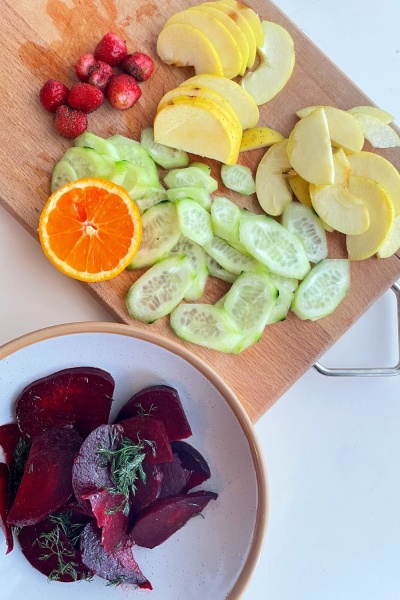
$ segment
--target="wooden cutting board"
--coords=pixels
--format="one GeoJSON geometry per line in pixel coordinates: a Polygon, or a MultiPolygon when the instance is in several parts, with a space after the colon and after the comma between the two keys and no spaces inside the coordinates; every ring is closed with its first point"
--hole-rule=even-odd
{"type": "MultiPolygon", "coordinates": [[[[2,88],[0,94],[2,125],[0,132],[0,159],[1,203],[37,238],[38,217],[49,194],[49,181],[52,167],[71,143],[54,133],[52,118],[39,104],[38,91],[47,78],[59,79],[69,86],[76,82],[73,66],[81,54],[92,51],[100,38],[108,31],[114,31],[127,40],[129,51],[142,50],[156,58],[156,37],[168,17],[179,10],[200,3],[193,0],[135,1],[117,0],[2,0],[2,32],[0,62],[2,88]]],[[[253,421],[257,420],[366,310],[400,275],[399,256],[384,260],[373,259],[352,264],[352,282],[350,294],[334,314],[316,323],[302,322],[292,315],[284,322],[268,327],[260,343],[237,356],[227,355],[196,346],[182,343],[214,367],[237,394],[253,421]]],[[[357,105],[370,104],[368,98],[340,71],[268,0],[255,0],[250,3],[261,17],[279,23],[288,29],[294,39],[296,51],[296,65],[290,82],[276,98],[261,108],[260,124],[271,126],[287,136],[296,121],[294,112],[305,105],[331,104],[344,109],[357,105]]],[[[157,62],[153,78],[142,85],[142,97],[136,107],[124,112],[114,110],[105,103],[96,113],[89,115],[89,130],[105,137],[118,133],[138,139],[141,129],[152,124],[157,104],[163,94],[193,74],[192,68],[180,69],[157,62]]],[[[123,297],[138,274],[126,272],[111,281],[88,286],[90,291],[120,321],[148,328],[162,336],[176,340],[165,318],[150,326],[135,322],[128,317],[123,297]]],[[[213,302],[226,291],[227,285],[211,277],[206,292],[205,302],[213,302]]],[[[329,234],[330,256],[336,258],[345,256],[344,235],[329,234]]],[[[221,185],[219,192],[260,213],[255,197],[245,201],[221,185]]],[[[264,151],[254,151],[242,154],[239,161],[255,169],[264,151]]],[[[400,168],[400,148],[379,152],[400,168]]],[[[213,163],[213,175],[219,177],[218,165],[213,163]]],[[[23,268],[16,276],[23,277],[23,268]]]]}

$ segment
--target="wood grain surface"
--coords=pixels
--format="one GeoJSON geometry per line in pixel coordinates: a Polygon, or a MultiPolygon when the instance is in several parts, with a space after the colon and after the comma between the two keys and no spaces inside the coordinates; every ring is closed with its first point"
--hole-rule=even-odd
{"type": "MultiPolygon", "coordinates": [[[[156,58],[156,38],[163,24],[174,12],[199,3],[195,1],[171,0],[148,2],[118,0],[2,0],[1,5],[2,32],[0,61],[2,86],[0,93],[1,126],[0,131],[0,201],[33,236],[37,237],[38,218],[50,191],[50,178],[53,165],[71,144],[55,133],[51,115],[42,109],[37,97],[40,87],[49,78],[59,79],[69,86],[76,82],[73,65],[80,55],[93,50],[98,40],[108,31],[114,31],[126,39],[129,51],[142,50],[156,58]]],[[[286,321],[268,327],[260,343],[236,357],[181,342],[212,366],[223,377],[240,399],[253,421],[257,420],[368,308],[400,275],[399,256],[384,260],[372,259],[351,265],[351,293],[332,315],[315,323],[303,322],[291,314],[286,321]]],[[[277,97],[261,108],[260,124],[271,126],[287,136],[296,121],[295,111],[303,106],[319,104],[332,104],[342,109],[370,103],[369,99],[272,4],[266,0],[255,0],[250,3],[262,18],[274,21],[286,27],[294,38],[296,53],[296,65],[289,83],[277,97]]],[[[107,136],[118,133],[138,140],[142,127],[151,126],[161,95],[195,73],[191,68],[180,69],[157,61],[154,76],[142,85],[142,97],[136,106],[127,111],[116,111],[106,103],[95,113],[89,115],[89,130],[98,135],[107,136]]],[[[90,291],[119,321],[141,327],[151,327],[151,331],[176,340],[165,318],[150,326],[131,321],[125,309],[124,295],[140,273],[125,272],[111,281],[88,286],[90,291]]],[[[229,286],[210,277],[204,301],[212,302],[222,295],[229,286]]],[[[344,235],[329,234],[330,258],[345,257],[344,235]]],[[[218,193],[229,196],[242,206],[261,212],[254,197],[245,200],[221,186],[218,193]]],[[[254,170],[263,154],[263,150],[243,153],[239,161],[254,170]]],[[[400,169],[400,149],[378,151],[400,169]]],[[[214,177],[219,177],[219,166],[211,162],[214,177]]],[[[23,277],[23,271],[15,276],[23,277]]]]}

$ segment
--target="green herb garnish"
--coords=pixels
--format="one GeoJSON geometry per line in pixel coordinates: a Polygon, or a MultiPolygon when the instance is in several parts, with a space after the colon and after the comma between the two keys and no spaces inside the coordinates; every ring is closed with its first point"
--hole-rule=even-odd
{"type": "Polygon", "coordinates": [[[22,438],[19,439],[14,452],[13,461],[11,470],[10,485],[10,493],[11,499],[12,501],[15,497],[23,477],[25,467],[29,454],[30,448],[30,444],[22,438]]]}
{"type": "Polygon", "coordinates": [[[57,567],[51,571],[48,577],[48,581],[58,581],[63,576],[67,575],[74,581],[83,579],[87,581],[90,581],[92,577],[89,573],[78,576],[78,573],[76,569],[79,565],[75,562],[67,559],[75,557],[75,550],[72,548],[68,548],[60,537],[61,528],[57,526],[48,533],[42,533],[35,542],[41,549],[47,550],[47,552],[40,555],[39,560],[45,561],[52,557],[56,557],[57,561],[57,567]]]}
{"type": "Polygon", "coordinates": [[[74,546],[78,543],[85,527],[85,524],[77,523],[72,523],[71,519],[72,517],[72,510],[64,513],[54,513],[49,517],[52,522],[60,527],[60,528],[74,546]]]}
{"type": "Polygon", "coordinates": [[[134,405],[138,408],[138,411],[137,412],[139,417],[148,417],[152,416],[152,412],[156,411],[157,408],[158,407],[152,404],[151,405],[148,410],[148,411],[145,410],[141,403],[138,403],[134,405]]]}

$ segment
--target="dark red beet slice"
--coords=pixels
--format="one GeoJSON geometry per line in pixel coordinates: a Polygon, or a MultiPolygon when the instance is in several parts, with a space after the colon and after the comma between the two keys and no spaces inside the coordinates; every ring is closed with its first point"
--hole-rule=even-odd
{"type": "Polygon", "coordinates": [[[158,466],[163,476],[159,498],[164,498],[176,496],[184,491],[192,472],[187,470],[183,467],[179,458],[175,453],[173,463],[165,463],[158,466]]]}
{"type": "Polygon", "coordinates": [[[110,374],[100,369],[89,367],[78,367],[60,371],[36,381],[27,386],[16,401],[16,412],[17,422],[23,435],[31,438],[54,426],[73,425],[83,438],[100,425],[108,423],[115,382],[110,374]]]}
{"type": "Polygon", "coordinates": [[[206,491],[199,491],[191,493],[157,501],[141,513],[137,519],[130,533],[131,537],[137,545],[149,548],[153,548],[161,544],[188,522],[191,517],[202,512],[207,505],[209,501],[217,499],[218,494],[206,491]]]}
{"type": "Polygon", "coordinates": [[[99,453],[100,448],[114,450],[119,448],[123,437],[123,428],[119,425],[103,425],[94,430],[85,440],[80,449],[79,454],[75,461],[72,472],[72,485],[75,496],[79,504],[85,509],[88,514],[93,514],[91,508],[90,502],[84,499],[84,497],[112,486],[109,467],[99,453]]]}
{"type": "Polygon", "coordinates": [[[163,422],[158,419],[146,417],[131,417],[118,423],[124,427],[124,436],[128,438],[136,444],[141,440],[148,440],[154,442],[155,456],[150,446],[146,445],[144,449],[147,461],[152,464],[156,464],[166,462],[171,462],[173,459],[171,448],[163,422]]]}
{"type": "Polygon", "coordinates": [[[0,446],[3,451],[5,456],[6,464],[10,465],[13,460],[15,450],[19,439],[21,435],[17,424],[14,423],[11,423],[0,426],[0,446]]]}
{"type": "Polygon", "coordinates": [[[171,443],[171,447],[174,454],[178,456],[184,469],[192,472],[185,486],[182,491],[185,492],[201,484],[205,481],[210,478],[211,474],[210,469],[207,462],[198,450],[186,442],[180,441],[175,441],[171,443]]]}
{"type": "Polygon", "coordinates": [[[4,463],[0,463],[0,526],[3,531],[5,535],[7,548],[6,553],[7,554],[12,551],[13,547],[13,538],[11,526],[7,522],[7,514],[9,503],[9,475],[10,475],[8,466],[4,463]]]}
{"type": "Polygon", "coordinates": [[[121,409],[117,417],[116,422],[135,416],[143,416],[145,414],[163,421],[169,441],[182,439],[188,437],[193,434],[183,409],[182,404],[177,391],[172,387],[164,385],[156,385],[144,389],[134,395],[121,409]]]}
{"type": "Polygon", "coordinates": [[[143,461],[143,467],[146,477],[146,481],[144,484],[140,479],[135,483],[136,487],[136,491],[135,494],[131,494],[130,507],[129,524],[132,525],[135,517],[145,508],[159,498],[161,490],[163,477],[159,466],[153,465],[143,461]]]}
{"type": "Polygon", "coordinates": [[[132,551],[132,541],[130,537],[126,536],[121,540],[121,544],[115,552],[111,554],[107,554],[105,550],[101,545],[101,532],[93,523],[89,523],[85,528],[81,537],[82,560],[87,567],[100,577],[104,578],[113,583],[126,583],[136,585],[143,589],[152,589],[151,583],[145,577],[134,559],[132,551]]]}
{"type": "Polygon", "coordinates": [[[125,498],[122,494],[111,494],[108,490],[103,490],[84,497],[91,502],[92,511],[96,519],[98,528],[101,528],[101,544],[104,548],[107,554],[112,554],[120,543],[122,538],[126,535],[128,524],[128,515],[125,515],[122,510],[118,508],[124,502],[125,498]]]}
{"type": "Polygon", "coordinates": [[[33,525],[44,519],[66,503],[73,493],[72,484],[72,469],[74,460],[82,443],[82,437],[71,427],[55,427],[47,430],[33,440],[20,486],[7,518],[9,524],[19,526],[33,525]]]}
{"type": "Polygon", "coordinates": [[[83,564],[80,551],[76,550],[71,542],[57,524],[56,524],[49,518],[35,525],[23,527],[18,536],[22,551],[26,558],[32,566],[50,579],[62,582],[71,582],[92,577],[94,573],[83,564]]]}

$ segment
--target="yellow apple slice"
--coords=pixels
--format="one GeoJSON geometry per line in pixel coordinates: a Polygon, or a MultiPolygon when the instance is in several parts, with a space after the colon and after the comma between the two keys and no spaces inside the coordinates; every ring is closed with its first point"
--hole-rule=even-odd
{"type": "Polygon", "coordinates": [[[289,160],[294,170],[304,179],[309,182],[321,185],[334,183],[334,165],[327,120],[324,109],[321,108],[314,111],[310,114],[299,121],[293,129],[289,137],[288,148],[288,154],[289,160]]]}
{"type": "Polygon", "coordinates": [[[225,4],[226,4],[235,8],[239,11],[247,21],[253,31],[257,46],[259,47],[263,45],[264,41],[264,34],[261,25],[260,19],[255,11],[245,4],[238,0],[223,0],[225,4]]]}
{"type": "Polygon", "coordinates": [[[304,205],[308,207],[312,208],[312,204],[309,189],[310,184],[294,171],[293,170],[293,174],[289,172],[288,181],[290,187],[293,193],[299,202],[304,205]]]}
{"type": "Polygon", "coordinates": [[[217,92],[227,100],[238,115],[244,130],[254,127],[258,123],[259,117],[259,111],[258,107],[251,96],[237,83],[226,78],[213,75],[204,74],[195,76],[186,81],[181,85],[190,84],[198,84],[217,92]]]}
{"type": "Polygon", "coordinates": [[[386,238],[383,243],[379,248],[377,252],[377,258],[388,258],[392,256],[399,250],[400,246],[400,216],[395,217],[391,228],[386,238]]]}
{"type": "Polygon", "coordinates": [[[191,25],[202,32],[214,46],[222,64],[224,76],[231,79],[237,76],[240,72],[242,60],[242,56],[238,45],[234,38],[225,26],[216,18],[202,11],[194,9],[181,11],[175,14],[167,21],[166,26],[176,23],[191,25]]]}
{"type": "Polygon", "coordinates": [[[387,124],[377,117],[364,113],[355,113],[352,114],[359,122],[363,130],[364,136],[371,144],[374,148],[387,148],[400,146],[400,138],[396,132],[387,124]]]}
{"type": "Polygon", "coordinates": [[[309,115],[317,109],[323,108],[326,114],[331,141],[333,146],[341,148],[349,152],[360,152],[364,143],[364,136],[362,127],[356,118],[348,112],[331,106],[308,106],[296,112],[298,118],[303,118],[309,115]]]}
{"type": "Polygon", "coordinates": [[[288,140],[283,140],[271,146],[259,163],[256,174],[256,194],[260,205],[267,214],[274,216],[280,215],[286,207],[292,200],[292,194],[288,182],[288,178],[287,173],[292,169],[288,159],[287,150],[288,140]]]}
{"type": "Polygon", "coordinates": [[[219,106],[209,99],[197,97],[189,98],[177,98],[172,99],[157,113],[154,123],[154,138],[156,142],[205,157],[212,158],[229,165],[236,164],[238,156],[241,138],[240,130],[236,129],[230,116],[219,106]]]}
{"type": "Polygon", "coordinates": [[[363,113],[368,114],[375,117],[379,119],[385,123],[388,124],[394,121],[394,117],[389,113],[377,107],[373,106],[357,106],[347,110],[350,114],[359,113],[363,113]]]}
{"type": "Polygon", "coordinates": [[[295,53],[293,40],[287,30],[275,23],[267,21],[262,21],[262,27],[264,34],[264,42],[263,46],[258,48],[258,52],[260,56],[260,65],[252,72],[247,74],[242,80],[241,84],[244,88],[253,98],[258,105],[266,103],[278,94],[283,88],[289,80],[293,70],[295,62],[295,53]]]}
{"type": "Polygon", "coordinates": [[[189,25],[183,24],[171,24],[161,30],[157,40],[157,52],[162,61],[168,64],[175,64],[178,66],[194,66],[196,74],[205,73],[210,73],[223,76],[223,68],[219,57],[213,45],[201,31],[189,25]]]}
{"type": "Polygon", "coordinates": [[[218,2],[205,2],[201,5],[207,6],[212,5],[212,6],[226,15],[238,25],[242,31],[246,39],[249,49],[249,54],[247,62],[247,67],[251,69],[254,65],[256,56],[256,40],[253,31],[244,16],[235,8],[227,4],[221,0],[216,1],[218,2]]]}
{"type": "Polygon", "coordinates": [[[400,175],[396,168],[386,159],[377,154],[370,152],[363,151],[361,152],[348,155],[348,159],[354,175],[369,178],[381,184],[391,200],[395,211],[396,216],[400,215],[400,175]]]}
{"type": "Polygon", "coordinates": [[[334,169],[335,173],[334,178],[334,184],[339,184],[347,186],[351,172],[351,167],[346,155],[342,148],[341,148],[333,154],[334,169]]]}
{"type": "Polygon", "coordinates": [[[346,235],[346,243],[348,254],[350,260],[363,260],[375,255],[385,241],[392,227],[394,219],[394,211],[393,206],[388,196],[381,185],[370,179],[362,177],[351,176],[349,182],[349,191],[363,200],[368,210],[370,218],[370,224],[368,229],[363,233],[359,235],[346,235]]]}
{"type": "Polygon", "coordinates": [[[314,209],[320,217],[330,226],[339,232],[351,235],[358,235],[364,233],[368,228],[370,224],[369,212],[364,202],[346,188],[340,185],[318,185],[310,184],[310,193],[314,209]]]}
{"type": "Polygon", "coordinates": [[[244,131],[242,137],[240,152],[252,150],[270,146],[284,139],[284,136],[275,130],[267,127],[254,127],[244,131]]]}
{"type": "MultiPolygon", "coordinates": [[[[240,27],[236,24],[234,20],[220,10],[216,9],[213,2],[208,4],[201,4],[193,8],[202,11],[219,20],[228,30],[237,42],[241,53],[242,59],[241,67],[239,73],[241,76],[245,73],[249,56],[249,47],[245,36],[240,27]]],[[[191,8],[186,10],[193,10],[191,8]]]]}

